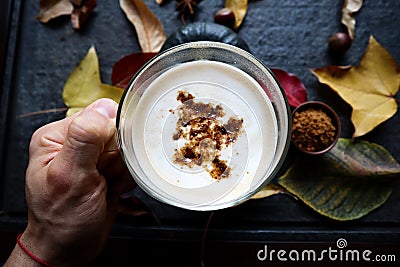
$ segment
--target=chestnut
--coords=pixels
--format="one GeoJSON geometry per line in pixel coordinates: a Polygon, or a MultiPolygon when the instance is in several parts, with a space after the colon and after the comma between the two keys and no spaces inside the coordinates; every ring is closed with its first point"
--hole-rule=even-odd
{"type": "Polygon", "coordinates": [[[235,16],[234,12],[230,9],[225,7],[226,8],[223,8],[218,11],[217,12],[214,17],[214,21],[215,23],[223,25],[229,28],[233,28],[235,23],[235,16]]]}
{"type": "Polygon", "coordinates": [[[348,34],[343,32],[339,32],[334,34],[329,38],[329,48],[331,52],[337,55],[341,55],[345,53],[350,47],[352,42],[352,40],[348,34]]]}

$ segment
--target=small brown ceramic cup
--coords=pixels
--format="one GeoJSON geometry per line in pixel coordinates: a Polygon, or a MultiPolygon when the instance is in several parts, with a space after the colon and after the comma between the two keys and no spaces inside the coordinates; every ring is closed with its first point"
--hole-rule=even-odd
{"type": "MultiPolygon", "coordinates": [[[[308,101],[301,104],[293,110],[292,115],[292,119],[294,120],[295,114],[311,109],[323,111],[331,120],[332,125],[335,127],[335,131],[333,139],[330,143],[325,145],[321,148],[316,150],[311,150],[306,148],[295,138],[296,134],[295,126],[296,126],[294,121],[293,122],[292,140],[291,141],[294,146],[301,151],[307,154],[316,155],[322,154],[327,152],[333,148],[337,142],[340,136],[341,129],[341,125],[340,120],[336,112],[328,105],[322,102],[318,101],[308,101]]],[[[306,125],[298,124],[297,127],[312,127],[312,123],[308,124],[306,125]]],[[[320,138],[317,136],[316,134],[316,138],[320,138]]]]}

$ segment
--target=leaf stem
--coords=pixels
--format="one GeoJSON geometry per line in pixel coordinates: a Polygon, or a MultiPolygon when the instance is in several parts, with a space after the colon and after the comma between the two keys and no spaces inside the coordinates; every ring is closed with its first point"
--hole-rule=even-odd
{"type": "Polygon", "coordinates": [[[58,108],[43,110],[32,112],[20,115],[19,117],[22,118],[29,117],[31,116],[43,114],[50,113],[63,112],[68,110],[68,108],[66,107],[62,108],[58,108]]]}

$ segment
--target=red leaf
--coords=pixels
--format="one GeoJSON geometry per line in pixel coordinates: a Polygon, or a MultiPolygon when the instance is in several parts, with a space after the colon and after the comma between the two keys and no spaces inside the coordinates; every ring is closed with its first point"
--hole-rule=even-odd
{"type": "Polygon", "coordinates": [[[280,69],[271,69],[272,73],[273,72],[280,83],[286,94],[289,103],[292,107],[296,107],[302,103],[307,101],[307,91],[300,79],[293,74],[280,69]]]}
{"type": "Polygon", "coordinates": [[[112,74],[111,78],[112,84],[124,88],[126,88],[130,80],[135,73],[146,63],[158,53],[145,53],[139,52],[127,55],[118,60],[114,65],[112,70],[112,74]]]}

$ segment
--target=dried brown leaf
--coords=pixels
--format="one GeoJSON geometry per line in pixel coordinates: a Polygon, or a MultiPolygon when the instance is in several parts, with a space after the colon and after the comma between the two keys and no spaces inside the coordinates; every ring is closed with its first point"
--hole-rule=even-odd
{"type": "MultiPolygon", "coordinates": [[[[74,8],[74,9],[71,15],[71,19],[72,27],[76,30],[78,30],[82,28],[87,22],[93,10],[96,6],[96,0],[87,0],[82,6],[74,8]]],[[[77,2],[76,0],[74,1],[77,2]]]]}
{"type": "Polygon", "coordinates": [[[84,0],[69,0],[70,2],[76,6],[81,6],[81,5],[84,0]]]}
{"type": "Polygon", "coordinates": [[[356,22],[355,19],[354,14],[360,10],[363,4],[363,0],[344,0],[343,6],[342,9],[342,16],[341,23],[347,27],[348,33],[351,39],[354,39],[355,35],[355,26],[356,22]]]}
{"type": "Polygon", "coordinates": [[[142,0],[120,0],[120,7],[125,13],[128,19],[133,25],[135,27],[139,42],[142,52],[151,52],[156,53],[160,50],[166,39],[166,35],[163,26],[159,20],[155,15],[146,5],[142,0]]]}
{"type": "Polygon", "coordinates": [[[39,14],[36,18],[42,23],[46,23],[52,19],[63,15],[70,15],[73,11],[73,4],[68,0],[40,0],[39,8],[40,8],[39,14]]]}

